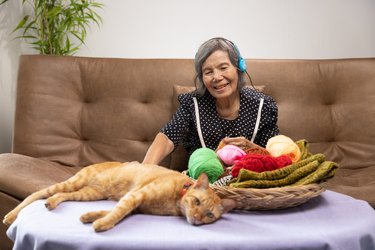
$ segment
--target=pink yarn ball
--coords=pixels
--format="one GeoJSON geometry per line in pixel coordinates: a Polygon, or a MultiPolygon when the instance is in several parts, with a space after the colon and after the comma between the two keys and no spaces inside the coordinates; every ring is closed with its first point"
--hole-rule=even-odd
{"type": "Polygon", "coordinates": [[[236,162],[237,161],[243,158],[246,154],[242,149],[236,146],[232,145],[225,145],[225,146],[217,151],[217,154],[220,159],[227,165],[229,166],[235,164],[236,162]]]}

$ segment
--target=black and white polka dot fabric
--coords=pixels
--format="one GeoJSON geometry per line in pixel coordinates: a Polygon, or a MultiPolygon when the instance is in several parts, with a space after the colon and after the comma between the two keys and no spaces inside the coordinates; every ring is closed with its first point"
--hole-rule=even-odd
{"type": "Polygon", "coordinates": [[[243,87],[240,92],[240,109],[238,117],[233,120],[228,120],[220,118],[216,110],[215,99],[206,91],[205,95],[200,96],[194,92],[179,95],[180,106],[169,123],[164,126],[161,131],[173,142],[175,147],[182,142],[189,155],[198,148],[202,147],[198,136],[193,97],[196,97],[199,107],[200,124],[204,141],[207,147],[215,150],[221,140],[225,137],[234,137],[243,136],[250,140],[253,134],[257,118],[260,101],[262,97],[264,101],[262,109],[259,126],[254,142],[259,145],[265,147],[268,139],[278,134],[279,130],[277,125],[278,113],[276,102],[271,97],[248,87],[243,87]]]}

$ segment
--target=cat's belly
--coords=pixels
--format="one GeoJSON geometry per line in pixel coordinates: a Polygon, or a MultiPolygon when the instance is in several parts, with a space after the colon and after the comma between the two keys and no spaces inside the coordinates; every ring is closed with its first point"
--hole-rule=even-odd
{"type": "Polygon", "coordinates": [[[118,182],[114,183],[109,182],[103,183],[103,182],[99,180],[95,180],[89,185],[91,186],[97,191],[104,195],[107,199],[112,200],[119,201],[122,197],[128,193],[131,188],[128,182],[118,182]]]}
{"type": "Polygon", "coordinates": [[[175,216],[182,215],[180,210],[174,205],[159,204],[156,204],[152,205],[141,205],[137,210],[137,212],[145,214],[160,215],[171,215],[175,216]]]}

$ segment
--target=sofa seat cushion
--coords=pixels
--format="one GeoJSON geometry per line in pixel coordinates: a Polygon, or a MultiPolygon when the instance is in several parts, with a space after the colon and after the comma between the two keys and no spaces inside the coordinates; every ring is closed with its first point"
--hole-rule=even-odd
{"type": "Polygon", "coordinates": [[[0,191],[18,199],[23,199],[32,193],[36,191],[51,185],[65,180],[69,178],[81,169],[80,167],[70,167],[61,165],[53,162],[13,153],[7,153],[5,154],[0,154],[0,172],[2,173],[0,176],[0,191]]]}
{"type": "Polygon", "coordinates": [[[342,193],[346,194],[355,198],[367,201],[372,207],[375,207],[375,197],[374,193],[375,187],[375,166],[372,166],[359,169],[351,169],[339,168],[335,175],[335,177],[324,183],[323,186],[331,190],[342,193]]]}

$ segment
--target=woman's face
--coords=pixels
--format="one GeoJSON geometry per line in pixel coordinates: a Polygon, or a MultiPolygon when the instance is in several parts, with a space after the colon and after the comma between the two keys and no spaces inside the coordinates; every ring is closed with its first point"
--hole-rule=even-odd
{"type": "Polygon", "coordinates": [[[238,75],[237,68],[232,64],[226,51],[218,50],[210,55],[202,65],[202,71],[203,77],[202,77],[204,84],[209,92],[212,96],[218,99],[222,98],[226,98],[236,94],[237,93],[238,79],[238,75]]]}

